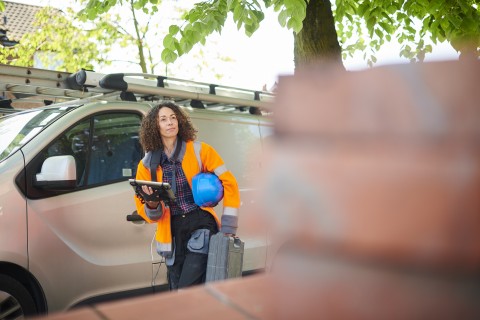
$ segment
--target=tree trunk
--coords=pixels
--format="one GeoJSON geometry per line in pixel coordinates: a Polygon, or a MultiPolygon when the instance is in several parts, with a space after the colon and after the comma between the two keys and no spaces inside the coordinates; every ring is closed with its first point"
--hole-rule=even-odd
{"type": "Polygon", "coordinates": [[[131,7],[131,11],[132,13],[135,30],[136,38],[136,42],[138,50],[139,56],[139,64],[142,70],[142,73],[147,73],[146,59],[145,58],[144,51],[143,40],[140,34],[138,21],[135,14],[134,1],[132,0],[130,1],[131,7]]]}
{"type": "Polygon", "coordinates": [[[310,0],[307,5],[306,13],[306,17],[303,23],[303,28],[298,34],[294,34],[294,56],[295,68],[316,61],[332,61],[343,66],[341,54],[341,48],[338,41],[330,0],[310,0]]]}

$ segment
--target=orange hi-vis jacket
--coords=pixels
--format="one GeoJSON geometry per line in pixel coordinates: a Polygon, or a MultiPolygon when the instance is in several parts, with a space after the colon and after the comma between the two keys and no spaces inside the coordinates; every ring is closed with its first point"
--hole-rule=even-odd
{"type": "MultiPolygon", "coordinates": [[[[182,141],[182,148],[178,157],[182,164],[182,168],[191,189],[192,185],[192,178],[197,174],[201,172],[212,172],[216,174],[222,183],[224,189],[223,206],[224,207],[222,216],[220,220],[213,208],[209,207],[201,207],[213,215],[219,226],[221,232],[235,234],[238,226],[238,213],[240,205],[240,195],[238,185],[236,180],[232,173],[228,171],[222,159],[213,147],[203,142],[190,141],[186,142],[182,141]]],[[[135,200],[137,211],[148,223],[157,223],[156,237],[157,245],[157,251],[164,256],[169,256],[172,251],[172,237],[170,220],[171,218],[170,208],[162,202],[158,209],[159,213],[153,221],[152,216],[146,213],[153,210],[146,207],[146,204],[142,204],[139,198],[135,196],[135,200]]],[[[148,152],[143,159],[139,162],[136,175],[136,180],[151,180],[150,167],[150,161],[152,156],[152,152],[148,152]]],[[[157,166],[157,179],[161,179],[163,172],[161,166],[157,166]]]]}

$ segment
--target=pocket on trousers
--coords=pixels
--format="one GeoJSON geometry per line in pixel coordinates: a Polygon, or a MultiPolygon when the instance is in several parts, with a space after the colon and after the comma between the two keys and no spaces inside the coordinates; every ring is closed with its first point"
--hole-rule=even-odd
{"type": "Polygon", "coordinates": [[[187,247],[190,252],[208,254],[209,240],[210,236],[210,230],[206,229],[198,229],[193,232],[189,240],[188,239],[187,247]]]}
{"type": "Polygon", "coordinates": [[[165,258],[165,263],[167,266],[171,266],[174,264],[175,258],[175,242],[173,237],[172,240],[173,251],[168,254],[167,254],[160,249],[160,245],[157,241],[156,244],[156,249],[158,254],[165,258]]]}
{"type": "Polygon", "coordinates": [[[165,262],[166,266],[173,266],[173,265],[175,261],[175,244],[173,244],[173,251],[171,255],[172,256],[166,257],[165,258],[165,262]]]}

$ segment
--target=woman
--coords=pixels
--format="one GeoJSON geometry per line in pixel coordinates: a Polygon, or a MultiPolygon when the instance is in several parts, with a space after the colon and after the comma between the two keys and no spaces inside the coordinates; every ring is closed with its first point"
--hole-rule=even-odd
{"type": "MultiPolygon", "coordinates": [[[[143,120],[140,130],[140,142],[146,153],[145,157],[139,162],[136,179],[141,180],[152,180],[150,169],[152,158],[160,158],[155,163],[160,163],[156,169],[156,176],[158,181],[169,182],[175,194],[175,201],[168,203],[160,201],[147,201],[143,203],[139,198],[135,197],[137,212],[149,222],[157,222],[156,240],[158,253],[166,258],[169,286],[173,290],[205,282],[205,278],[208,254],[209,237],[219,231],[235,235],[238,224],[238,210],[240,203],[238,186],[235,178],[231,172],[227,170],[222,159],[212,147],[207,144],[194,141],[196,137],[196,131],[187,115],[176,104],[169,102],[163,102],[152,109],[143,120]],[[212,207],[198,207],[194,201],[191,187],[193,177],[200,172],[213,172],[219,177],[224,189],[224,196],[223,201],[224,209],[221,222],[212,207]]],[[[150,195],[154,192],[149,186],[142,186],[143,192],[150,195]]]]}

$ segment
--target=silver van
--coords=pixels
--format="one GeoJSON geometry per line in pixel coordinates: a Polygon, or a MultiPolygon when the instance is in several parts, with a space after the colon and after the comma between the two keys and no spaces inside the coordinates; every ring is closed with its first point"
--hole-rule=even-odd
{"type": "MultiPolygon", "coordinates": [[[[58,104],[19,112],[0,118],[0,319],[16,319],[25,315],[65,310],[75,306],[140,294],[166,290],[166,268],[152,246],[156,225],[146,223],[135,213],[134,192],[127,179],[135,176],[136,166],[144,154],[138,141],[139,124],[152,105],[144,102],[108,101],[95,101],[88,103],[58,104]]],[[[260,144],[262,138],[270,134],[271,126],[267,119],[244,112],[222,112],[186,107],[194,124],[199,130],[199,139],[214,146],[238,180],[242,198],[252,189],[246,168],[250,148],[260,144]]],[[[244,272],[248,273],[265,268],[265,239],[259,238],[245,238],[244,272]]],[[[242,236],[241,215],[238,235],[242,236]]]]}

